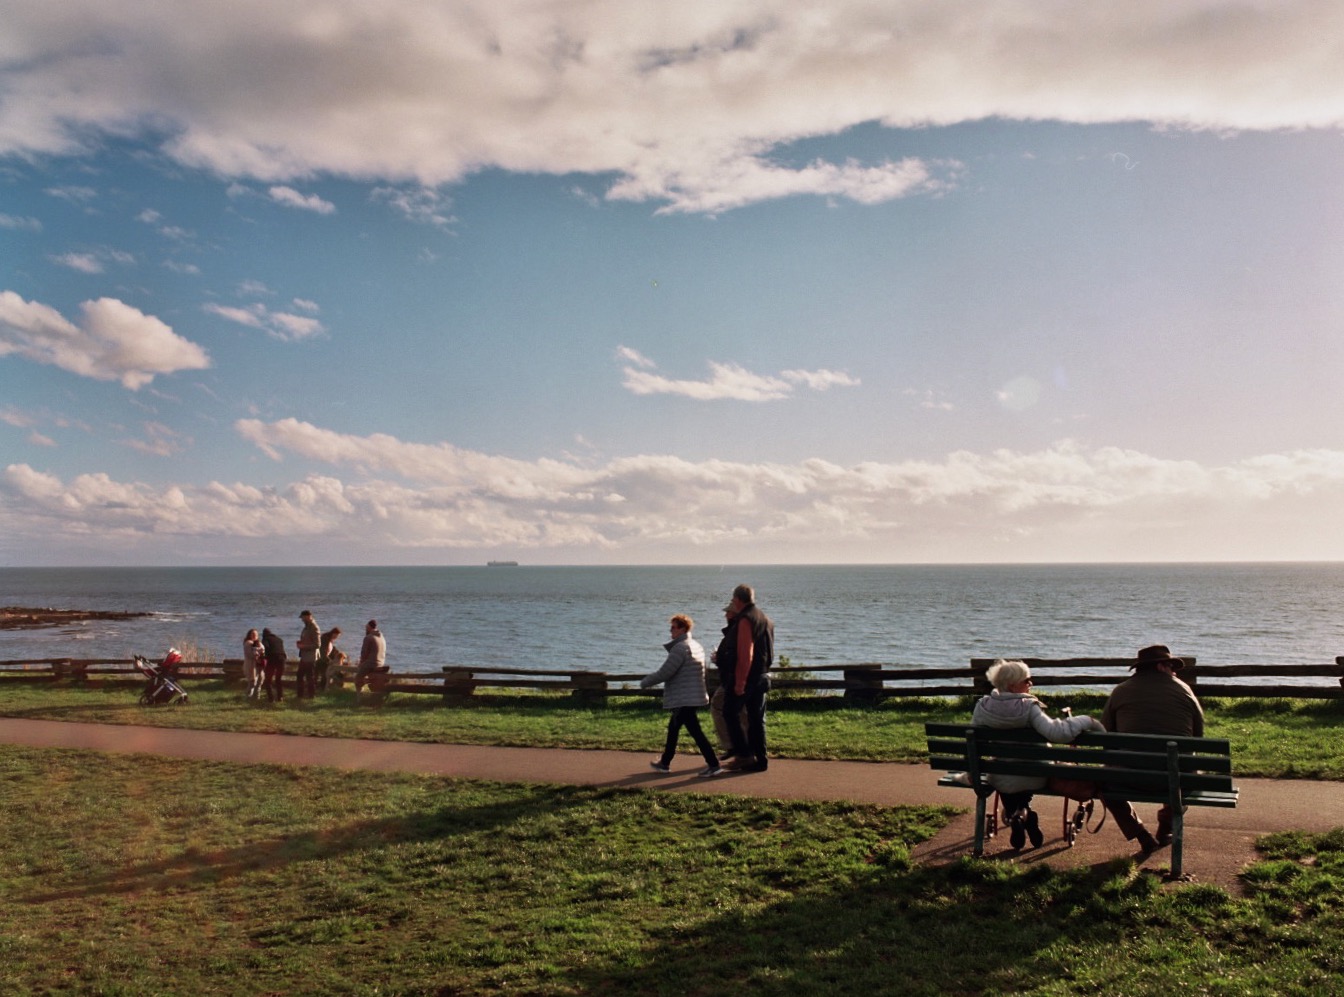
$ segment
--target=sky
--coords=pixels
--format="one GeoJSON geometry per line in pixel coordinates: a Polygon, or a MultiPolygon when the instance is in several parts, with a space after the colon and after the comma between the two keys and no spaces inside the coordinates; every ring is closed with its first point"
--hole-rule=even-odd
{"type": "Polygon", "coordinates": [[[600,564],[903,563],[1344,560],[1344,5],[1328,2],[898,0],[635,2],[376,0],[9,0],[0,10],[0,565],[600,564]]]}

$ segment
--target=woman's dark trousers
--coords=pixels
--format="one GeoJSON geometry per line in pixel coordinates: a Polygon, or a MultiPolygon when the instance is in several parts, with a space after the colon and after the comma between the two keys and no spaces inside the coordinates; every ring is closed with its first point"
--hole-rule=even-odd
{"type": "Polygon", "coordinates": [[[669,767],[675,755],[681,729],[685,728],[691,736],[708,766],[714,768],[718,766],[717,756],[712,746],[702,730],[695,707],[679,707],[670,711],[666,741],[661,763],[669,767]]]}

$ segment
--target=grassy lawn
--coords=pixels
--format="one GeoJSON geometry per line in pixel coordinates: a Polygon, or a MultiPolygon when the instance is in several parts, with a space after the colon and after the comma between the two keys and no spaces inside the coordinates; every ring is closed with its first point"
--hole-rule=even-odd
{"type": "MultiPolygon", "coordinates": [[[[436,696],[393,694],[383,706],[360,705],[351,691],[331,692],[303,704],[290,698],[275,706],[247,702],[236,689],[214,682],[188,684],[192,700],[186,707],[148,708],[138,706],[133,688],[78,688],[0,683],[0,715],[66,720],[432,742],[546,746],[651,751],[660,747],[666,719],[655,700],[613,698],[608,705],[583,705],[564,695],[501,695],[477,697],[470,705],[445,707],[436,696]]],[[[970,718],[971,701],[890,699],[875,707],[850,708],[837,699],[810,697],[789,699],[771,698],[769,722],[771,752],[782,757],[920,762],[925,759],[923,723],[970,718]]],[[[1344,702],[1249,700],[1207,701],[1208,735],[1231,740],[1235,771],[1242,776],[1344,779],[1344,739],[1337,735],[1344,718],[1344,702]]],[[[1052,713],[1068,705],[1077,713],[1100,714],[1105,698],[1096,694],[1046,695],[1052,713]]]]}
{"type": "Polygon", "coordinates": [[[1099,870],[1061,872],[969,859],[939,870],[910,867],[909,848],[941,827],[947,811],[770,801],[625,790],[505,785],[429,777],[117,757],[74,751],[0,747],[0,818],[11,833],[0,883],[0,991],[9,994],[723,994],[1152,994],[1317,994],[1331,991],[1344,971],[1344,833],[1274,838],[1244,900],[1198,884],[1167,889],[1123,859],[1099,870]]]}

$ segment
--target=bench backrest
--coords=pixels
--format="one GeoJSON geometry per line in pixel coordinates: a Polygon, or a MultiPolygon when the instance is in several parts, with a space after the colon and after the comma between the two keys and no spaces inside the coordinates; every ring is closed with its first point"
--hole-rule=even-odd
{"type": "Polygon", "coordinates": [[[1090,732],[1082,734],[1072,745],[1052,744],[1031,728],[998,729],[968,724],[927,723],[926,728],[931,768],[948,771],[965,771],[977,776],[992,774],[1077,779],[1093,782],[1100,788],[1115,786],[1155,793],[1168,790],[1174,777],[1182,791],[1232,792],[1230,742],[1224,739],[1090,732]]]}

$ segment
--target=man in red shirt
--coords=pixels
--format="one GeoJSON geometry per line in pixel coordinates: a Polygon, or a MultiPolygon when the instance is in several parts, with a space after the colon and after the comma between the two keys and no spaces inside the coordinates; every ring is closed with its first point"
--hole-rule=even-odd
{"type": "Polygon", "coordinates": [[[731,685],[725,698],[724,711],[726,716],[735,717],[744,709],[747,717],[747,731],[745,737],[739,724],[729,724],[734,756],[726,767],[747,771],[766,771],[768,767],[765,726],[766,694],[769,687],[768,672],[773,663],[774,626],[772,622],[754,603],[754,591],[749,585],[739,585],[734,589],[730,607],[733,612],[720,653],[729,652],[730,662],[717,661],[726,680],[730,677],[731,685]]]}

